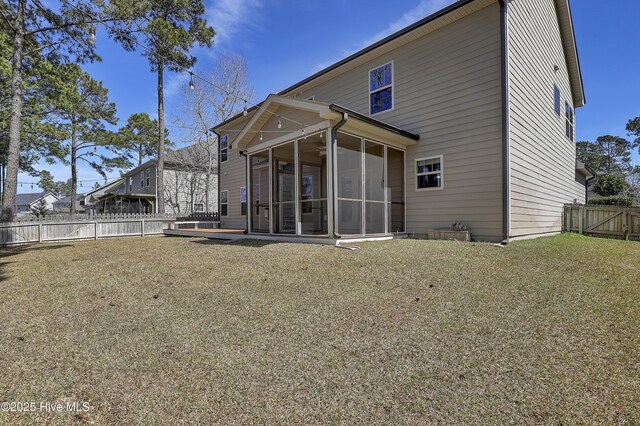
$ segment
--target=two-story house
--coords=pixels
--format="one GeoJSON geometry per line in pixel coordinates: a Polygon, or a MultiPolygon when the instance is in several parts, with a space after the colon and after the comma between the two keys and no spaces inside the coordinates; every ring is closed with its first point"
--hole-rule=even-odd
{"type": "MultiPolygon", "coordinates": [[[[181,149],[167,152],[165,159],[163,176],[165,213],[186,214],[196,212],[217,212],[217,162],[214,151],[212,158],[208,149],[200,145],[192,145],[181,149]]],[[[98,212],[109,213],[157,213],[157,159],[152,159],[123,174],[121,182],[101,195],[96,204],[98,212]]]]}
{"type": "Polygon", "coordinates": [[[341,237],[386,236],[404,234],[422,235],[433,229],[451,228],[453,223],[466,224],[476,240],[507,241],[514,238],[548,234],[561,231],[562,204],[585,200],[585,181],[593,175],[585,165],[576,162],[575,133],[575,109],[586,104],[569,0],[461,0],[310,76],[214,128],[220,139],[220,213],[223,227],[245,229],[251,234],[341,237]]]}

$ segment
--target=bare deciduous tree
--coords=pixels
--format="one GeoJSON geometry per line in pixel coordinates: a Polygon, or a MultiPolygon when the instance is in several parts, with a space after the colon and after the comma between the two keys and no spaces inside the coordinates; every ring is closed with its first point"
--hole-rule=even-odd
{"type": "Polygon", "coordinates": [[[199,144],[206,155],[199,157],[197,168],[206,170],[206,194],[205,207],[206,211],[212,211],[211,192],[212,176],[217,173],[218,142],[211,134],[210,129],[215,125],[228,119],[244,109],[244,100],[251,100],[254,96],[254,91],[248,80],[248,66],[246,61],[242,56],[235,55],[231,56],[222,56],[217,59],[211,68],[205,70],[202,76],[204,80],[197,78],[193,80],[192,88],[184,86],[182,92],[184,98],[178,108],[182,114],[173,121],[187,129],[185,135],[185,142],[191,144],[199,144]]]}

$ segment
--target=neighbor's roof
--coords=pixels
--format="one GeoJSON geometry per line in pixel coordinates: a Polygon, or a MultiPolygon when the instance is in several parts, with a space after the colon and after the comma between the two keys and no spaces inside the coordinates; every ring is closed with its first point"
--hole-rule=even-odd
{"type": "MultiPolygon", "coordinates": [[[[55,204],[66,203],[70,203],[71,199],[71,196],[66,196],[62,198],[53,203],[55,204]]],[[[85,196],[85,194],[77,194],[77,198],[75,199],[79,200],[85,196]]]]}
{"type": "MultiPolygon", "coordinates": [[[[424,32],[425,28],[430,26],[435,29],[448,24],[445,19],[455,15],[458,19],[462,13],[453,13],[465,11],[471,13],[497,1],[498,0],[459,0],[448,6],[380,40],[302,80],[277,93],[282,96],[290,95],[295,91],[302,92],[306,89],[328,80],[358,65],[378,56],[386,51],[394,49],[395,47],[416,37],[417,33],[424,32]],[[438,24],[442,21],[442,25],[438,24]]],[[[586,102],[570,6],[570,0],[555,0],[565,52],[569,69],[572,91],[576,107],[583,106],[586,102]]],[[[243,116],[242,112],[217,125],[213,129],[219,129],[243,116]]],[[[263,104],[259,104],[248,109],[249,114],[263,104]]]]}
{"type": "Polygon", "coordinates": [[[93,194],[98,191],[110,189],[108,188],[119,185],[123,183],[125,179],[121,178],[119,178],[111,182],[101,186],[95,189],[90,191],[86,194],[84,195],[89,196],[93,194]]]}
{"type": "Polygon", "coordinates": [[[30,205],[44,197],[50,193],[45,191],[44,192],[32,193],[25,193],[16,195],[16,205],[30,205]]]}

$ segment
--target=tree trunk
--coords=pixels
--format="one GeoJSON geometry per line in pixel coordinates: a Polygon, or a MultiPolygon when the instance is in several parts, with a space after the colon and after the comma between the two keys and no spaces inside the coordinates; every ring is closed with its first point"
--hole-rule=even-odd
{"type": "Polygon", "coordinates": [[[75,125],[76,124],[72,123],[71,132],[71,193],[70,212],[71,216],[74,216],[76,212],[76,208],[75,201],[77,197],[77,146],[75,125]]]}
{"type": "Polygon", "coordinates": [[[165,213],[164,196],[164,181],[163,177],[164,169],[165,143],[164,114],[163,83],[163,71],[164,63],[160,60],[158,64],[158,114],[159,134],[158,151],[157,174],[157,212],[161,214],[165,213]]]}
{"type": "Polygon", "coordinates": [[[22,97],[22,67],[25,27],[24,22],[25,16],[26,0],[18,0],[17,16],[14,23],[15,31],[13,49],[11,95],[12,100],[10,118],[9,137],[8,158],[6,172],[5,192],[3,199],[3,212],[9,211],[11,216],[15,207],[16,200],[21,138],[21,117],[23,100],[22,97]]]}

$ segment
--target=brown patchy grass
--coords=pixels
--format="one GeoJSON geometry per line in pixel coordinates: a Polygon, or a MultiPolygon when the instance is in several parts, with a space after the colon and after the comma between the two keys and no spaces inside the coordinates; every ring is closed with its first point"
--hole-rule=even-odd
{"type": "Polygon", "coordinates": [[[320,246],[251,242],[220,244],[177,238],[120,239],[37,246],[1,251],[0,302],[0,401],[90,401],[91,409],[85,416],[66,413],[0,413],[0,423],[49,423],[92,422],[96,424],[236,423],[453,424],[640,424],[640,244],[567,235],[511,244],[506,248],[477,244],[409,240],[362,244],[358,252],[320,246]]]}

